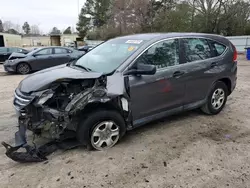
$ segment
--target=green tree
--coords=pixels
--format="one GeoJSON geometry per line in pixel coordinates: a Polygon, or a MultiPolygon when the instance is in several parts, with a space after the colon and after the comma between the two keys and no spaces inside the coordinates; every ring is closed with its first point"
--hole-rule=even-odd
{"type": "Polygon", "coordinates": [[[0,32],[3,32],[4,30],[2,20],[0,20],[0,32]]]}
{"type": "Polygon", "coordinates": [[[77,26],[77,30],[80,37],[84,38],[86,37],[88,32],[92,32],[91,36],[93,33],[97,33],[100,32],[95,30],[100,30],[102,27],[106,25],[110,17],[111,13],[111,4],[112,6],[111,0],[86,0],[85,4],[84,5],[81,10],[78,21],[77,26]]]}
{"type": "Polygon", "coordinates": [[[72,34],[71,27],[69,27],[62,33],[65,34],[72,34]]]}
{"type": "Polygon", "coordinates": [[[98,28],[99,28],[106,24],[108,20],[110,17],[111,0],[91,0],[91,1],[93,4],[93,9],[92,13],[93,19],[93,25],[98,28]]]}
{"type": "Polygon", "coordinates": [[[240,1],[236,1],[238,2],[233,2],[225,4],[224,7],[224,12],[219,19],[220,25],[218,25],[220,33],[218,34],[223,34],[228,36],[235,35],[240,35],[245,34],[248,28],[248,24],[250,20],[250,2],[240,1]]]}
{"type": "Polygon", "coordinates": [[[51,32],[49,33],[53,35],[61,34],[61,32],[57,27],[53,27],[51,32]]]}
{"type": "Polygon", "coordinates": [[[23,26],[22,27],[23,30],[25,34],[29,34],[30,32],[30,24],[29,26],[28,22],[25,22],[23,26]]]}
{"type": "Polygon", "coordinates": [[[249,34],[250,30],[250,1],[242,0],[130,0],[126,1],[122,0],[87,0],[79,16],[78,29],[77,29],[81,36],[91,39],[100,39],[105,40],[115,36],[146,32],[198,32],[222,34],[227,36],[234,35],[242,35],[249,34]]]}
{"type": "Polygon", "coordinates": [[[93,9],[93,4],[92,0],[87,0],[82,8],[80,13],[79,16],[77,25],[76,29],[78,32],[78,34],[81,38],[85,38],[87,34],[87,32],[92,28],[91,17],[92,19],[93,9]]]}
{"type": "Polygon", "coordinates": [[[78,31],[78,35],[82,38],[84,39],[86,37],[87,33],[91,27],[90,23],[91,19],[92,18],[86,17],[83,13],[82,15],[82,10],[81,13],[79,16],[79,20],[77,24],[76,30],[78,31]]]}

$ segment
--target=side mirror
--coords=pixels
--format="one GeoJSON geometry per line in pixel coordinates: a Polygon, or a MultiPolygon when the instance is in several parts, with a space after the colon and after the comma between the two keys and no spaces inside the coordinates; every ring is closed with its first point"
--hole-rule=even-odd
{"type": "Polygon", "coordinates": [[[142,64],[138,64],[137,67],[133,67],[128,70],[123,74],[125,75],[154,75],[156,72],[156,67],[154,65],[142,64]]]}

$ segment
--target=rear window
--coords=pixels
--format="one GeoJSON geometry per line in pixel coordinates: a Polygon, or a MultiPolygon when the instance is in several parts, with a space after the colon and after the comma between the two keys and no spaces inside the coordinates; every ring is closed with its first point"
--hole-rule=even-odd
{"type": "Polygon", "coordinates": [[[0,53],[6,53],[7,52],[7,48],[0,48],[0,53]]]}
{"type": "Polygon", "coordinates": [[[10,52],[22,52],[23,50],[19,48],[9,48],[10,52]]]}

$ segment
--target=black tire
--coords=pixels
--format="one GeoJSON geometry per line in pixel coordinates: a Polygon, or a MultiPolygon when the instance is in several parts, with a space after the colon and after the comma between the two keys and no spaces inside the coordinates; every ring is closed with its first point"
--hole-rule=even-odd
{"type": "Polygon", "coordinates": [[[78,126],[77,132],[76,133],[78,141],[83,145],[87,146],[87,149],[90,150],[96,149],[97,150],[104,150],[102,149],[98,149],[92,144],[91,140],[93,139],[91,135],[95,132],[94,131],[98,125],[102,122],[109,121],[113,121],[119,128],[119,138],[117,141],[112,147],[123,137],[126,131],[126,126],[123,118],[118,112],[109,110],[103,110],[105,109],[101,110],[95,111],[83,117],[83,119],[78,126]]]}
{"type": "Polygon", "coordinates": [[[19,63],[17,66],[17,73],[22,74],[22,75],[29,74],[31,71],[31,69],[28,63],[22,62],[24,63],[19,63]]]}
{"type": "Polygon", "coordinates": [[[215,83],[212,89],[209,94],[208,99],[207,97],[207,101],[201,108],[201,110],[206,114],[211,115],[215,115],[221,112],[225,105],[227,101],[228,93],[228,89],[224,82],[219,81],[215,83]],[[218,108],[214,107],[213,104],[213,95],[218,89],[223,91],[224,93],[224,102],[223,100],[221,107],[219,104],[218,108]]]}

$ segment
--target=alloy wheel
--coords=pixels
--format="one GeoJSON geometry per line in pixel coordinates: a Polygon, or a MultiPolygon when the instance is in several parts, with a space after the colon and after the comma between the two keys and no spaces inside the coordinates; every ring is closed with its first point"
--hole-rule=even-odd
{"type": "Polygon", "coordinates": [[[120,136],[120,133],[119,126],[118,126],[112,121],[105,121],[98,124],[93,131],[91,135],[91,143],[94,148],[98,150],[103,150],[109,148],[110,148],[115,145],[118,141],[120,136]]]}
{"type": "Polygon", "coordinates": [[[21,63],[23,64],[18,65],[18,72],[22,74],[26,74],[30,72],[30,69],[28,64],[24,63],[21,63]]]}
{"type": "Polygon", "coordinates": [[[215,90],[213,94],[211,99],[212,107],[217,110],[222,107],[223,104],[225,100],[225,93],[223,89],[219,88],[215,90]]]}

